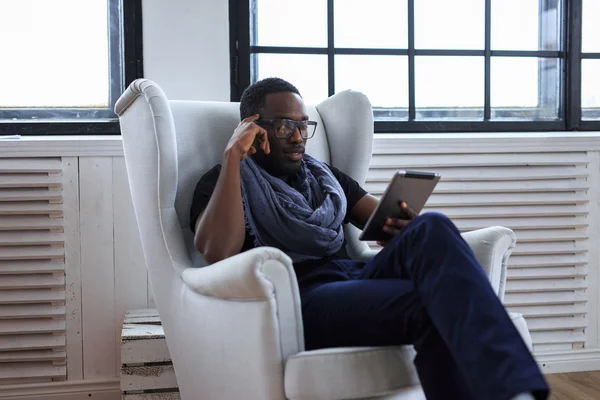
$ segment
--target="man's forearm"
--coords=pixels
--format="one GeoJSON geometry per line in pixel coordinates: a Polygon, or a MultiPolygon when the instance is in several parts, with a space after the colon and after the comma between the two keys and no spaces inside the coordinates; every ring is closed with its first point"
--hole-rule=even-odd
{"type": "Polygon", "coordinates": [[[196,225],[195,244],[207,263],[211,264],[239,253],[242,247],[245,236],[245,228],[240,181],[240,158],[237,154],[225,152],[221,170],[215,189],[205,210],[200,217],[196,225]]]}

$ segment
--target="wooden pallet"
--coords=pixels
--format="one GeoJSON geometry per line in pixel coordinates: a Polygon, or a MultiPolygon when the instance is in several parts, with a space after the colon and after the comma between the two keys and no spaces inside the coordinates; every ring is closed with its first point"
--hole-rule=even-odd
{"type": "Polygon", "coordinates": [[[170,356],[168,350],[162,325],[156,309],[143,309],[127,311],[123,324],[121,348],[121,391],[123,400],[180,400],[178,386],[170,356]]]}

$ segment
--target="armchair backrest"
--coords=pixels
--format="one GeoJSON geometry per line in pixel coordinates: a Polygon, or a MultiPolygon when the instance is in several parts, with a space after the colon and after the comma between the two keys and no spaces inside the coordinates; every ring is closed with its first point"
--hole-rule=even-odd
{"type": "MultiPolygon", "coordinates": [[[[173,220],[168,226],[179,231],[175,235],[183,239],[191,257],[195,258],[198,254],[193,249],[193,238],[189,226],[189,211],[195,186],[202,175],[215,165],[221,162],[222,155],[227,143],[239,121],[239,103],[192,101],[169,101],[159,87],[153,81],[141,79],[133,82],[117,103],[116,112],[120,116],[125,150],[131,162],[127,162],[128,172],[143,180],[136,189],[132,183],[132,195],[138,221],[141,215],[138,210],[148,207],[147,199],[158,195],[159,209],[174,209],[177,220],[178,230],[173,220]],[[152,166],[157,176],[149,177],[149,164],[156,163],[152,166]],[[135,108],[135,113],[126,111],[135,108]]],[[[371,106],[365,95],[352,91],[345,91],[335,95],[316,106],[307,106],[310,119],[318,122],[317,132],[307,143],[307,153],[338,168],[363,185],[371,159],[373,135],[373,119],[371,106]]],[[[347,229],[348,246],[350,255],[363,251],[366,245],[357,241],[357,230],[347,229]]],[[[177,238],[164,238],[170,242],[177,238]]],[[[197,258],[193,264],[200,262],[197,258]]]]}

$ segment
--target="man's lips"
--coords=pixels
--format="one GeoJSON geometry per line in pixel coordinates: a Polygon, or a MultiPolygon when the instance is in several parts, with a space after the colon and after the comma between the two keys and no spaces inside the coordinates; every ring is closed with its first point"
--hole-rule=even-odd
{"type": "Polygon", "coordinates": [[[298,161],[302,159],[303,157],[304,152],[304,148],[294,148],[292,149],[287,149],[283,151],[284,155],[289,159],[293,161],[298,161]]]}

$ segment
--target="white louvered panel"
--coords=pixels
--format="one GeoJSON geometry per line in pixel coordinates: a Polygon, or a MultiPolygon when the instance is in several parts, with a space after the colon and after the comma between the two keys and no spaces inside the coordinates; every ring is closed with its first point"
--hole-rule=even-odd
{"type": "Polygon", "coordinates": [[[586,312],[586,305],[582,302],[577,304],[556,305],[542,306],[525,306],[519,307],[518,311],[526,317],[557,317],[562,316],[567,317],[579,315],[584,315],[586,312]]]}
{"type": "Polygon", "coordinates": [[[27,260],[31,259],[35,260],[46,259],[60,259],[64,257],[64,248],[61,246],[2,246],[0,249],[0,260],[27,260]]]}
{"type": "Polygon", "coordinates": [[[13,174],[3,174],[2,180],[0,183],[0,188],[14,188],[18,189],[25,188],[53,188],[60,189],[62,186],[62,177],[57,173],[50,175],[48,173],[44,174],[39,174],[29,173],[25,174],[21,173],[17,173],[13,174]]]}
{"type": "Polygon", "coordinates": [[[544,268],[546,267],[530,268],[512,268],[508,270],[508,278],[512,280],[516,284],[519,279],[537,279],[546,278],[550,279],[557,278],[582,278],[588,275],[587,266],[560,266],[558,267],[552,267],[544,268]]]}
{"type": "Polygon", "coordinates": [[[537,217],[525,218],[527,217],[515,218],[508,217],[504,218],[500,217],[497,218],[455,219],[455,223],[461,231],[469,231],[497,225],[501,225],[509,227],[515,230],[524,229],[537,229],[542,230],[548,228],[562,228],[575,227],[580,228],[585,227],[589,224],[589,220],[584,216],[579,216],[575,217],[537,217]]]}
{"type": "MultiPolygon", "coordinates": [[[[524,216],[529,217],[538,216],[542,217],[553,216],[578,216],[587,214],[587,207],[584,205],[563,205],[545,206],[537,205],[525,206],[515,205],[513,206],[496,206],[474,207],[440,207],[436,209],[425,208],[423,212],[430,211],[435,211],[445,213],[448,217],[457,219],[462,218],[518,217],[524,216]]],[[[539,240],[539,237],[533,235],[532,239],[539,240]]],[[[561,234],[559,237],[563,237],[561,234]]]]}
{"type": "MultiPolygon", "coordinates": [[[[0,352],[9,351],[24,351],[48,349],[53,350],[64,350],[66,344],[65,335],[39,334],[31,334],[29,335],[0,335],[0,352]]],[[[2,365],[0,362],[0,370],[2,369],[2,365]]]]}
{"type": "Polygon", "coordinates": [[[39,350],[27,351],[4,352],[0,352],[0,362],[4,362],[41,361],[63,361],[66,356],[66,351],[39,350]]]}
{"type": "Polygon", "coordinates": [[[63,223],[62,162],[61,158],[47,158],[25,159],[0,159],[0,384],[32,383],[66,379],[66,366],[65,263],[65,240],[63,223]]]}
{"type": "Polygon", "coordinates": [[[46,200],[56,202],[60,202],[62,199],[61,192],[57,190],[42,189],[32,188],[33,189],[27,188],[23,189],[17,188],[12,188],[8,189],[0,190],[0,201],[35,201],[46,200]]]}
{"type": "Polygon", "coordinates": [[[525,255],[515,255],[510,257],[508,264],[509,270],[512,268],[529,268],[555,266],[571,266],[586,265],[588,262],[588,258],[586,254],[578,254],[576,255],[558,255],[553,256],[547,255],[537,255],[533,256],[525,255]]]}
{"type": "Polygon", "coordinates": [[[65,292],[63,287],[59,289],[22,289],[4,290],[0,291],[0,305],[7,304],[26,304],[47,303],[56,304],[63,303],[65,299],[65,292]]]}
{"type": "Polygon", "coordinates": [[[439,172],[442,178],[423,212],[437,211],[448,215],[462,232],[498,225],[513,229],[518,239],[517,247],[510,258],[505,303],[510,310],[522,313],[527,319],[533,338],[535,351],[565,350],[585,347],[588,303],[588,252],[590,248],[588,229],[590,222],[590,202],[595,200],[587,193],[595,179],[599,180],[598,171],[589,171],[588,164],[592,158],[586,152],[487,154],[394,154],[397,149],[377,145],[365,188],[376,196],[382,194],[395,171],[401,169],[415,169],[439,172]]]}
{"type": "Polygon", "coordinates": [[[39,215],[37,214],[46,215],[50,215],[54,217],[62,217],[62,204],[58,203],[50,203],[47,201],[31,201],[23,202],[25,201],[11,202],[6,201],[0,203],[0,215],[39,215]]]}
{"type": "MultiPolygon", "coordinates": [[[[584,178],[589,174],[585,165],[580,166],[540,167],[530,167],[525,170],[518,167],[489,167],[485,166],[476,168],[470,167],[435,167],[435,171],[441,174],[446,182],[457,181],[510,181],[533,180],[561,179],[584,178]]],[[[382,168],[372,169],[369,173],[369,182],[389,182],[390,178],[397,169],[403,169],[407,167],[398,164],[398,168],[382,168]]]]}
{"type": "Polygon", "coordinates": [[[65,305],[39,304],[6,304],[4,305],[0,305],[0,319],[4,320],[13,319],[40,318],[52,317],[55,318],[63,317],[65,314],[65,305]]]}
{"type": "Polygon", "coordinates": [[[538,343],[540,344],[536,344],[536,350],[541,353],[544,352],[554,352],[569,351],[573,350],[574,345],[570,343],[566,343],[562,344],[561,343],[555,344],[548,344],[538,343]]]}
{"type": "Polygon", "coordinates": [[[49,216],[41,215],[36,215],[32,216],[28,215],[20,216],[14,216],[0,216],[0,231],[38,230],[44,230],[63,231],[63,222],[62,218],[53,218],[49,216]]]}
{"type": "Polygon", "coordinates": [[[34,334],[37,333],[59,333],[65,330],[65,319],[36,318],[36,319],[19,320],[3,321],[2,334],[7,335],[34,334]]]}
{"type": "MultiPolygon", "coordinates": [[[[11,363],[2,363],[2,368],[0,368],[0,384],[10,381],[11,384],[14,384],[16,380],[24,378],[34,378],[39,379],[40,382],[56,380],[62,378],[66,375],[66,365],[56,365],[50,361],[48,362],[33,362],[11,363]]],[[[31,383],[30,379],[27,383],[31,383]]]]}
{"type": "Polygon", "coordinates": [[[0,246],[46,245],[62,246],[65,240],[63,232],[35,231],[19,231],[17,232],[0,232],[0,246]]]}
{"type": "MultiPolygon", "coordinates": [[[[563,180],[517,181],[484,181],[470,182],[464,181],[452,182],[440,182],[435,189],[435,193],[503,193],[542,192],[546,193],[570,191],[584,191],[589,188],[589,183],[585,181],[561,179],[563,180]]],[[[385,190],[387,186],[387,182],[374,182],[366,185],[365,189],[375,195],[381,195],[385,190]]]]}
{"type": "Polygon", "coordinates": [[[494,167],[501,166],[512,167],[519,166],[523,167],[536,166],[572,166],[585,165],[589,163],[589,158],[586,152],[572,152],[568,153],[546,153],[474,154],[439,154],[431,155],[409,154],[400,156],[396,154],[375,154],[372,160],[371,168],[387,168],[394,166],[405,169],[412,169],[416,168],[425,169],[437,169],[437,167],[494,167]]]}
{"type": "Polygon", "coordinates": [[[62,162],[61,158],[55,158],[45,157],[43,158],[8,158],[0,159],[0,174],[10,175],[11,174],[60,174],[62,170],[62,162]]]}
{"type": "MultiPolygon", "coordinates": [[[[565,229],[560,229],[552,230],[554,229],[538,230],[520,230],[516,232],[518,241],[519,243],[534,242],[555,242],[587,239],[588,235],[584,229],[577,229],[567,228],[565,229]]],[[[568,210],[571,209],[567,206],[563,207],[568,210]]],[[[576,216],[580,214],[572,214],[576,216]]]]}
{"type": "Polygon", "coordinates": [[[588,250],[587,242],[583,241],[569,241],[567,242],[541,243],[537,242],[531,243],[524,242],[519,244],[519,246],[514,250],[513,254],[518,255],[538,255],[561,254],[577,254],[586,253],[588,250]]]}
{"type": "Polygon", "coordinates": [[[65,276],[56,274],[38,274],[34,275],[26,274],[21,275],[8,275],[4,276],[0,275],[0,290],[4,289],[7,290],[15,290],[16,288],[25,289],[63,288],[65,283],[65,276]]]}
{"type": "Polygon", "coordinates": [[[583,303],[587,303],[587,295],[582,291],[545,292],[536,292],[532,291],[528,293],[520,293],[510,292],[505,294],[505,304],[510,307],[514,307],[516,312],[518,311],[517,307],[524,306],[536,306],[561,305],[583,303]]]}
{"type": "Polygon", "coordinates": [[[28,260],[22,261],[0,261],[0,275],[20,274],[24,274],[28,273],[32,274],[41,273],[64,273],[64,262],[60,261],[34,260],[28,260]]]}
{"type": "Polygon", "coordinates": [[[486,206],[484,207],[495,206],[552,205],[584,204],[589,202],[589,198],[583,193],[574,192],[556,193],[549,194],[543,193],[478,193],[456,194],[438,194],[434,192],[428,203],[429,208],[437,208],[447,206],[463,207],[486,206]]]}

